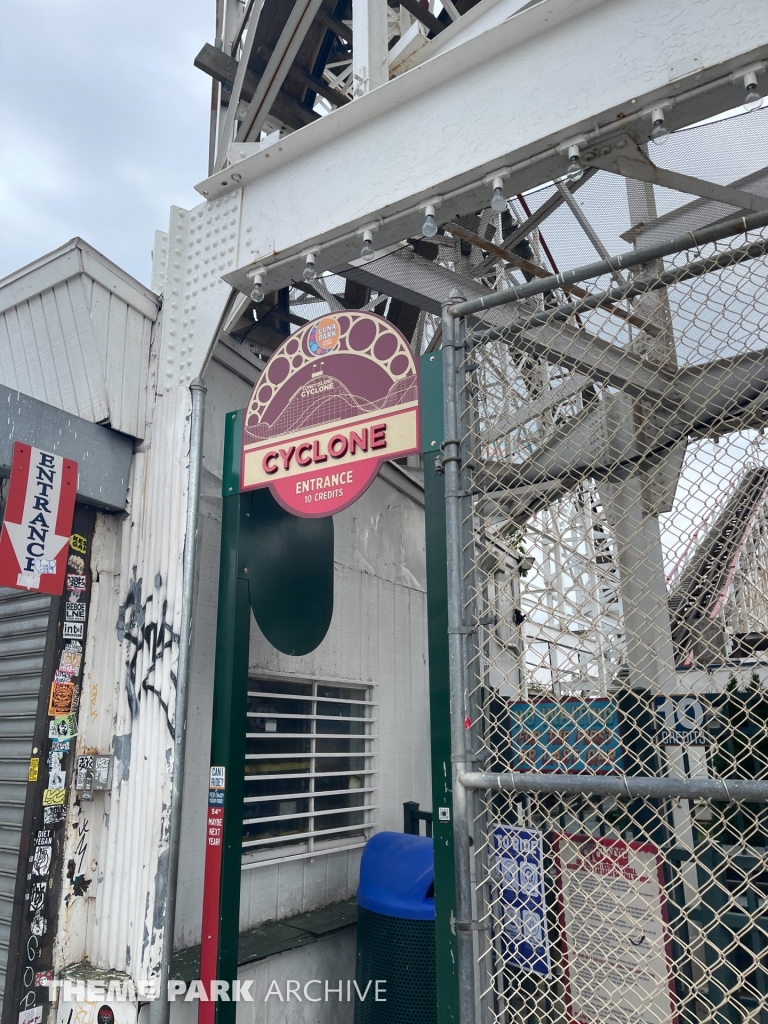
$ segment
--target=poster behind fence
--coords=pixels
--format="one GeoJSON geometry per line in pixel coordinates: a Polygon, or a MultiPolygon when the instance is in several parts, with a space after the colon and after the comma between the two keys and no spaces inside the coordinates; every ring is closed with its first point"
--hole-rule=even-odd
{"type": "Polygon", "coordinates": [[[512,763],[514,770],[545,772],[558,772],[604,774],[623,771],[617,706],[612,700],[604,699],[587,700],[573,699],[558,701],[544,699],[531,702],[514,702],[510,708],[511,717],[512,763]]]}
{"type": "Polygon", "coordinates": [[[543,854],[541,833],[536,830],[512,826],[497,826],[493,832],[493,845],[496,856],[496,875],[498,883],[499,939],[506,962],[544,977],[551,973],[551,968],[543,875],[543,854]]]}
{"type": "Polygon", "coordinates": [[[559,891],[561,938],[569,1019],[580,1024],[601,1024],[609,1020],[614,1024],[671,1024],[675,1021],[670,952],[667,931],[661,862],[658,849],[652,845],[613,839],[562,834],[555,837],[554,848],[559,891]]]}

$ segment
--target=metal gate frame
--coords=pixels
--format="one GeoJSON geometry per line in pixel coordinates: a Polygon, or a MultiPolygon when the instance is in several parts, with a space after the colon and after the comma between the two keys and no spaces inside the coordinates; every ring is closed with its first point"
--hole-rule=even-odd
{"type": "MultiPolygon", "coordinates": [[[[473,365],[466,366],[466,318],[491,308],[543,294],[582,281],[634,267],[768,225],[768,213],[762,212],[729,219],[670,241],[610,258],[470,301],[455,291],[443,305],[442,328],[444,419],[444,438],[439,459],[425,461],[428,542],[436,495],[430,476],[436,471],[443,474],[446,571],[445,607],[449,682],[454,878],[449,878],[436,859],[436,893],[455,888],[455,916],[449,935],[437,925],[438,964],[455,938],[457,949],[457,977],[458,1019],[461,1024],[482,1024],[476,989],[477,948],[484,929],[473,903],[473,829],[478,815],[474,797],[480,791],[507,791],[529,793],[609,794],[620,797],[689,798],[700,797],[729,802],[744,800],[768,804],[768,781],[655,778],[645,776],[611,777],[525,773],[494,774],[475,771],[469,742],[474,719],[469,674],[479,623],[467,621],[466,609],[470,603],[465,584],[465,556],[471,496],[468,460],[462,448],[469,417],[467,390],[461,381],[473,365]]],[[[575,302],[562,303],[555,312],[562,318],[614,301],[641,296],[651,289],[641,277],[635,285],[612,288],[575,302]]],[[[689,265],[687,275],[693,278],[709,268],[729,266],[727,253],[720,258],[689,265]]],[[[766,254],[768,241],[761,239],[747,243],[740,251],[746,259],[766,254]]],[[[682,280],[680,270],[657,275],[654,290],[682,280]]],[[[441,609],[430,602],[430,639],[441,627],[441,609]]],[[[439,1014],[440,1024],[455,1019],[447,1004],[439,1014]]],[[[435,757],[433,739],[433,774],[442,767],[439,757],[435,757]]],[[[540,322],[550,321],[554,311],[548,309],[540,322]]],[[[528,314],[525,323],[537,322],[528,314]]],[[[437,695],[431,683],[432,701],[437,695]]]]}

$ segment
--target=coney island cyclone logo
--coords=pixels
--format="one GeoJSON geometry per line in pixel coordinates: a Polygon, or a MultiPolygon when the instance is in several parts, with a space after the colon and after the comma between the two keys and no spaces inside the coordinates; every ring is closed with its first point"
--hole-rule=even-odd
{"type": "Polygon", "coordinates": [[[307,324],[283,342],[270,359],[255,386],[244,415],[241,491],[268,486],[278,503],[297,516],[316,517],[331,515],[351,505],[371,484],[383,461],[419,451],[419,391],[418,368],[407,340],[389,321],[373,313],[354,310],[329,314],[307,324]]]}

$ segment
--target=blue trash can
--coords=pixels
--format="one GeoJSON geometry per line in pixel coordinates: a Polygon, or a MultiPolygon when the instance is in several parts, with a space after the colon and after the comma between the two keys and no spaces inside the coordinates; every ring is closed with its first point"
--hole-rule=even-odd
{"type": "Polygon", "coordinates": [[[372,836],[363,852],[357,898],[358,909],[356,976],[358,990],[362,995],[371,981],[365,1000],[356,998],[354,1024],[433,1024],[436,1020],[434,863],[433,839],[399,833],[383,832],[372,836]],[[377,979],[379,983],[380,1001],[375,1000],[377,979]]]}

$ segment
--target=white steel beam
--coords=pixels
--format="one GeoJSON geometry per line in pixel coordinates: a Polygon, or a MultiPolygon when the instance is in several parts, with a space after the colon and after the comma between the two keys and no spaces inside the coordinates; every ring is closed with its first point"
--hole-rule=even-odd
{"type": "Polygon", "coordinates": [[[354,34],[353,45],[353,94],[359,97],[386,83],[389,77],[388,70],[387,0],[353,0],[352,10],[354,34]]]}
{"type": "Polygon", "coordinates": [[[424,203],[435,202],[440,223],[488,204],[494,174],[505,176],[507,192],[518,192],[565,173],[567,161],[562,146],[582,134],[585,146],[623,131],[643,142],[649,136],[651,109],[664,102],[666,123],[673,130],[739,105],[743,93],[730,78],[735,71],[768,55],[768,23],[761,5],[741,5],[736,18],[731,0],[543,0],[458,45],[461,20],[451,25],[453,48],[201,183],[197,191],[210,200],[243,188],[243,218],[235,270],[225,278],[243,291],[250,287],[245,271],[257,265],[265,269],[265,288],[281,287],[300,277],[306,251],[316,249],[319,271],[344,265],[358,256],[362,230],[373,223],[377,248],[420,232],[424,203]]]}

